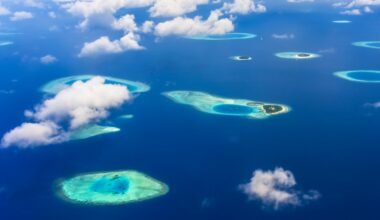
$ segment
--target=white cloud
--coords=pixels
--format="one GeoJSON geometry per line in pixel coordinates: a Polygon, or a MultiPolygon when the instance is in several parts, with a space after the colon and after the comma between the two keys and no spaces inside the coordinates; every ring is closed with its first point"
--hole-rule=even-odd
{"type": "Polygon", "coordinates": [[[218,10],[216,10],[211,12],[207,20],[202,20],[202,17],[198,16],[192,19],[190,18],[178,17],[168,21],[162,22],[156,25],[155,30],[155,35],[161,37],[172,35],[187,36],[191,36],[203,34],[216,34],[221,35],[230,32],[234,30],[234,26],[231,20],[227,18],[218,18],[223,14],[218,10]]]}
{"type": "Polygon", "coordinates": [[[39,8],[41,9],[45,7],[45,6],[41,1],[35,0],[24,0],[24,5],[30,7],[39,8]]]}
{"type": "Polygon", "coordinates": [[[109,115],[109,111],[113,108],[119,107],[131,98],[130,94],[125,86],[105,83],[105,79],[100,77],[95,77],[86,82],[79,81],[68,87],[60,91],[56,96],[46,100],[40,105],[36,106],[34,111],[26,111],[24,115],[36,121],[33,123],[24,123],[5,134],[2,140],[2,146],[7,147],[15,145],[21,147],[30,147],[62,142],[68,140],[70,132],[76,129],[98,121],[105,118],[109,115]]]}
{"type": "Polygon", "coordinates": [[[40,58],[40,62],[44,64],[49,64],[53,63],[57,61],[57,58],[53,56],[48,54],[49,55],[46,55],[40,58]]]}
{"type": "Polygon", "coordinates": [[[166,17],[174,17],[184,15],[184,14],[196,11],[198,5],[207,4],[209,3],[209,0],[156,0],[154,4],[149,10],[150,13],[152,17],[157,17],[161,16],[166,17]]]}
{"type": "Polygon", "coordinates": [[[141,32],[145,33],[149,33],[153,31],[154,26],[154,22],[152,21],[145,21],[142,26],[141,28],[141,32]]]}
{"type": "Polygon", "coordinates": [[[55,120],[55,121],[69,118],[70,127],[74,129],[97,120],[107,117],[109,109],[119,106],[129,99],[130,97],[126,87],[119,85],[105,84],[104,78],[96,77],[86,82],[79,81],[75,83],[70,87],[61,91],[53,98],[47,100],[41,105],[36,107],[32,117],[39,121],[50,120],[55,120]]]}
{"type": "Polygon", "coordinates": [[[380,6],[380,0],[353,0],[353,1],[349,3],[346,7],[350,8],[354,7],[367,6],[380,6]]]}
{"type": "Polygon", "coordinates": [[[255,0],[235,0],[231,3],[224,3],[222,9],[227,11],[229,13],[236,14],[240,14],[257,13],[263,13],[267,11],[266,6],[261,3],[255,3],[255,0]]]}
{"type": "Polygon", "coordinates": [[[80,52],[78,56],[80,57],[93,56],[95,55],[110,54],[120,53],[129,50],[139,50],[144,49],[143,47],[139,45],[139,36],[131,32],[120,38],[122,39],[111,41],[108,36],[103,36],[92,42],[86,42],[80,52]]]}
{"type": "Polygon", "coordinates": [[[48,122],[32,123],[24,123],[5,134],[2,140],[2,147],[8,147],[12,145],[16,145],[22,148],[33,147],[42,145],[46,145],[54,143],[58,143],[66,139],[66,133],[62,132],[56,124],[52,122],[46,121],[48,122]]]}
{"type": "Polygon", "coordinates": [[[114,29],[119,30],[123,30],[125,33],[138,31],[138,28],[136,23],[135,22],[135,16],[131,14],[128,14],[123,16],[119,19],[114,21],[112,25],[114,29]]]}
{"type": "Polygon", "coordinates": [[[313,0],[287,0],[287,2],[292,3],[303,3],[307,2],[310,3],[315,1],[313,0]]]}
{"type": "Polygon", "coordinates": [[[294,39],[295,37],[295,35],[294,34],[290,34],[284,33],[286,34],[274,34],[271,36],[275,39],[284,40],[294,39]]]}
{"type": "Polygon", "coordinates": [[[373,13],[373,11],[369,6],[365,6],[367,7],[364,7],[363,11],[366,13],[373,13]]]}
{"type": "Polygon", "coordinates": [[[31,19],[34,17],[32,13],[24,11],[16,11],[18,12],[14,12],[11,18],[10,17],[11,21],[17,21],[31,19]]]}
{"type": "Polygon", "coordinates": [[[49,11],[51,12],[48,12],[49,17],[54,18],[56,18],[57,17],[55,12],[53,11],[49,11]]]}
{"type": "Polygon", "coordinates": [[[285,170],[282,168],[277,168],[273,171],[268,171],[258,170],[254,171],[253,176],[250,182],[246,184],[240,185],[240,189],[252,199],[260,200],[265,205],[271,206],[276,209],[286,205],[301,205],[305,202],[309,200],[315,200],[319,198],[320,194],[316,191],[310,191],[307,193],[302,193],[294,189],[296,182],[293,174],[289,171],[285,170]]]}
{"type": "Polygon", "coordinates": [[[347,15],[354,15],[358,16],[356,15],[361,15],[361,11],[358,9],[353,9],[351,10],[347,10],[340,12],[340,14],[347,15]]]}
{"type": "Polygon", "coordinates": [[[68,0],[70,1],[55,0],[55,2],[59,4],[71,14],[75,16],[82,17],[83,19],[79,26],[82,28],[86,28],[92,24],[111,25],[115,19],[113,15],[115,13],[121,9],[126,8],[133,8],[146,7],[153,4],[154,0],[114,0],[110,1],[100,0],[68,0]]]}
{"type": "Polygon", "coordinates": [[[12,13],[5,7],[1,5],[1,2],[0,4],[0,16],[8,15],[12,13]]]}

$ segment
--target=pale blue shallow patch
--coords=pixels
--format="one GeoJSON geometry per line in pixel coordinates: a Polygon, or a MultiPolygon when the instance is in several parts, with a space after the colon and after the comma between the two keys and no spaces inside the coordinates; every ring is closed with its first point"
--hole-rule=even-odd
{"type": "MultiPolygon", "coordinates": [[[[96,76],[97,75],[79,75],[77,76],[71,76],[54,80],[44,85],[41,89],[41,91],[47,93],[51,94],[55,94],[77,81],[87,81],[96,76]]],[[[146,92],[150,90],[150,86],[140,82],[133,81],[122,79],[106,76],[100,76],[105,79],[105,83],[108,84],[115,84],[122,85],[126,86],[131,93],[139,93],[146,92]]]]}
{"type": "Polygon", "coordinates": [[[313,53],[303,52],[279,52],[274,55],[280,58],[287,59],[312,59],[320,57],[321,55],[313,53]]]}
{"type": "Polygon", "coordinates": [[[234,40],[251,39],[256,37],[256,35],[255,34],[247,33],[226,33],[228,34],[220,35],[201,35],[185,37],[189,39],[200,40],[209,40],[213,41],[222,40],[234,40]]]}
{"type": "Polygon", "coordinates": [[[361,41],[357,42],[354,42],[353,44],[354,46],[363,47],[375,49],[380,49],[380,41],[361,41]]]}
{"type": "Polygon", "coordinates": [[[352,70],[350,71],[342,71],[334,73],[335,76],[351,81],[365,83],[380,83],[380,71],[378,70],[352,70]]]}
{"type": "Polygon", "coordinates": [[[227,104],[219,104],[214,106],[213,105],[213,110],[215,113],[227,115],[246,116],[254,112],[259,112],[259,110],[245,105],[227,104]]]}
{"type": "Polygon", "coordinates": [[[0,41],[0,46],[4,46],[11,45],[14,43],[11,41],[0,41]]]}
{"type": "Polygon", "coordinates": [[[332,21],[333,23],[342,24],[348,24],[352,22],[353,21],[347,20],[336,20],[332,21]]]}

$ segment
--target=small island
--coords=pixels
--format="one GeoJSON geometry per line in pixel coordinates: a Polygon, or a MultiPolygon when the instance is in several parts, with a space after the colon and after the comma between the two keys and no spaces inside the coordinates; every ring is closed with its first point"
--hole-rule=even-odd
{"type": "MultiPolygon", "coordinates": [[[[71,76],[54,80],[44,85],[41,89],[42,92],[50,94],[55,94],[57,93],[66,87],[71,85],[77,81],[87,81],[96,76],[97,75],[79,75],[77,76],[71,76]]],[[[105,83],[108,84],[116,84],[126,86],[131,93],[139,93],[146,92],[150,90],[150,86],[140,82],[131,81],[107,76],[100,76],[105,79],[105,83]]]]}
{"type": "Polygon", "coordinates": [[[233,56],[229,58],[236,61],[247,61],[252,60],[252,57],[248,56],[233,56]]]}
{"type": "Polygon", "coordinates": [[[320,57],[320,55],[319,54],[303,52],[279,52],[281,53],[277,53],[274,55],[280,58],[287,59],[312,59],[320,57]]]}
{"type": "Polygon", "coordinates": [[[235,33],[228,33],[221,35],[201,35],[189,36],[185,37],[188,39],[199,40],[208,40],[212,41],[227,40],[238,40],[251,39],[256,37],[256,35],[255,34],[247,33],[239,33],[233,32],[235,33]]]}
{"type": "Polygon", "coordinates": [[[85,174],[81,175],[59,182],[59,195],[65,200],[76,203],[94,205],[115,205],[139,202],[161,196],[166,194],[169,190],[167,185],[144,174],[136,171],[127,170],[125,171],[106,172],[85,174]]]}
{"type": "Polygon", "coordinates": [[[343,79],[345,79],[351,81],[365,83],[380,83],[380,70],[352,70],[348,71],[345,71],[335,72],[334,75],[343,79]]]}
{"type": "Polygon", "coordinates": [[[232,116],[237,116],[246,117],[254,119],[264,119],[270,116],[289,112],[291,110],[288,106],[279,104],[275,104],[252,101],[252,100],[224,98],[197,91],[169,91],[162,94],[175,102],[182,104],[189,105],[202,112],[213,114],[232,116]]]}
{"type": "Polygon", "coordinates": [[[353,45],[355,46],[368,48],[375,49],[380,49],[380,41],[361,41],[357,42],[354,42],[353,45]]]}

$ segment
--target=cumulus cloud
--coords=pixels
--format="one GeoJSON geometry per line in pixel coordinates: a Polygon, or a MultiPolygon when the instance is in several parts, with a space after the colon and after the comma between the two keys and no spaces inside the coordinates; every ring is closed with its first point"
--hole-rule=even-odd
{"type": "Polygon", "coordinates": [[[33,111],[26,111],[24,115],[35,121],[31,123],[24,123],[5,134],[2,140],[2,147],[16,146],[25,148],[30,147],[45,145],[67,141],[70,133],[74,130],[99,121],[107,117],[111,109],[119,107],[131,98],[130,94],[125,86],[105,83],[105,79],[101,77],[95,77],[86,82],[79,81],[61,91],[55,96],[46,100],[41,104],[36,106],[33,111]]]}
{"type": "Polygon", "coordinates": [[[301,3],[310,2],[308,3],[313,2],[314,2],[314,0],[287,0],[287,2],[292,3],[301,3]]]}
{"type": "Polygon", "coordinates": [[[156,0],[154,4],[149,10],[151,16],[154,17],[162,16],[165,17],[174,17],[183,15],[187,13],[193,12],[197,10],[197,6],[200,5],[209,3],[209,0],[156,0]]]}
{"type": "Polygon", "coordinates": [[[1,1],[0,3],[0,16],[8,15],[12,13],[5,7],[1,5],[1,1]]]}
{"type": "Polygon", "coordinates": [[[335,7],[346,9],[339,13],[346,15],[361,15],[364,13],[372,13],[373,11],[371,7],[369,6],[380,6],[380,0],[352,0],[354,1],[346,2],[337,2],[332,5],[335,7]]]}
{"type": "Polygon", "coordinates": [[[339,13],[341,14],[346,15],[357,15],[355,16],[360,15],[362,14],[360,10],[358,9],[354,9],[350,10],[346,10],[339,13]]]}
{"type": "Polygon", "coordinates": [[[192,36],[204,34],[210,34],[221,35],[230,32],[234,30],[234,26],[232,22],[229,18],[219,18],[223,14],[218,10],[216,10],[211,12],[207,20],[202,20],[202,17],[198,16],[192,19],[190,18],[178,17],[168,21],[162,22],[156,25],[154,32],[156,36],[162,37],[171,35],[188,36],[192,36]]]}
{"type": "Polygon", "coordinates": [[[136,23],[135,22],[135,16],[131,14],[129,14],[122,16],[120,19],[116,20],[114,20],[113,25],[112,23],[113,28],[119,30],[123,30],[125,33],[138,31],[138,28],[136,23]]]}
{"type": "Polygon", "coordinates": [[[24,123],[5,134],[2,140],[2,146],[7,147],[12,145],[16,145],[22,148],[32,147],[42,145],[46,145],[60,142],[66,139],[67,134],[65,132],[61,132],[59,128],[56,124],[52,122],[46,121],[47,122],[33,123],[24,123]]]}
{"type": "Polygon", "coordinates": [[[145,33],[149,33],[153,31],[154,26],[154,22],[152,21],[145,21],[142,26],[141,28],[141,32],[145,33]]]}
{"type": "Polygon", "coordinates": [[[32,13],[24,11],[17,11],[16,13],[15,11],[10,19],[12,21],[17,21],[31,19],[34,17],[32,13]]]}
{"type": "Polygon", "coordinates": [[[113,15],[114,14],[121,9],[126,8],[134,8],[145,7],[153,4],[154,0],[114,0],[110,1],[100,0],[90,0],[92,1],[84,0],[68,0],[70,1],[62,0],[55,0],[55,2],[62,6],[66,11],[75,16],[82,17],[83,19],[79,26],[82,28],[86,28],[92,24],[110,25],[115,19],[113,15]]]}
{"type": "Polygon", "coordinates": [[[265,205],[273,207],[275,209],[288,205],[296,206],[301,205],[305,202],[318,199],[320,195],[316,190],[312,190],[307,193],[303,193],[294,189],[296,182],[293,173],[282,168],[277,168],[272,171],[255,170],[250,182],[246,184],[240,185],[240,189],[252,199],[259,200],[265,205]]]}
{"type": "Polygon", "coordinates": [[[294,39],[295,37],[295,35],[294,34],[290,34],[287,33],[283,34],[272,34],[272,36],[274,39],[285,40],[294,39]]]}
{"type": "Polygon", "coordinates": [[[380,0],[353,0],[353,1],[349,3],[346,7],[350,8],[354,7],[369,6],[380,6],[380,0]]]}
{"type": "Polygon", "coordinates": [[[52,18],[56,18],[57,17],[55,12],[53,11],[49,11],[51,12],[48,12],[49,17],[52,18]]]}
{"type": "Polygon", "coordinates": [[[223,9],[227,11],[228,13],[237,14],[248,14],[253,12],[254,13],[263,13],[267,10],[265,5],[261,3],[255,3],[255,0],[235,0],[231,3],[224,3],[223,5],[223,9]]]}
{"type": "Polygon", "coordinates": [[[58,59],[54,56],[49,54],[47,55],[46,55],[40,58],[40,62],[44,64],[50,64],[56,62],[58,59]]]}
{"type": "Polygon", "coordinates": [[[41,9],[45,7],[45,5],[43,4],[44,3],[38,0],[24,0],[24,5],[30,7],[39,8],[41,9]]]}
{"type": "Polygon", "coordinates": [[[129,50],[140,50],[145,48],[141,46],[140,46],[138,40],[139,42],[139,36],[131,32],[122,37],[121,39],[112,41],[107,36],[103,36],[92,42],[89,42],[85,43],[78,56],[81,57],[93,56],[97,55],[108,54],[114,54],[123,52],[129,50]]]}

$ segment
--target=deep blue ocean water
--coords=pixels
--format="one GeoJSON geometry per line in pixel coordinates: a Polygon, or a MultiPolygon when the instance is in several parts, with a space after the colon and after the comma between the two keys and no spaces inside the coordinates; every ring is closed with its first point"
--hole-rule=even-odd
{"type": "Polygon", "coordinates": [[[379,156],[380,151],[379,136],[380,111],[365,105],[380,101],[380,84],[367,84],[350,82],[334,76],[333,72],[354,69],[380,69],[379,50],[351,46],[354,41],[380,40],[379,15],[375,14],[364,17],[354,17],[352,24],[335,24],[330,21],[340,18],[334,14],[269,14],[240,18],[236,31],[258,34],[258,38],[238,41],[203,41],[175,38],[165,38],[156,43],[153,38],[142,39],[147,51],[127,52],[123,54],[80,59],[76,57],[82,42],[96,36],[84,35],[79,31],[42,32],[38,27],[20,27],[20,34],[0,37],[5,40],[12,40],[15,44],[0,48],[0,88],[11,94],[0,94],[0,134],[24,122],[23,112],[41,101],[44,96],[37,89],[50,80],[75,74],[100,74],[145,82],[151,85],[152,90],[139,96],[133,102],[116,111],[113,115],[127,113],[136,116],[130,120],[111,120],[107,123],[121,127],[122,132],[95,137],[91,139],[26,150],[13,148],[0,151],[0,219],[127,219],[140,220],[157,219],[206,220],[257,219],[366,219],[373,220],[380,219],[378,208],[380,195],[379,156]],[[162,197],[139,203],[115,206],[91,206],[72,204],[57,197],[55,184],[61,179],[88,172],[120,170],[124,169],[139,170],[170,185],[170,192],[162,197]],[[255,169],[271,170],[281,166],[292,171],[297,181],[297,188],[303,190],[316,189],[323,195],[320,199],[304,206],[273,211],[263,208],[258,201],[250,201],[238,189],[238,185],[249,181],[255,169]],[[213,115],[200,112],[188,106],[177,104],[161,95],[166,90],[198,90],[225,97],[286,104],[292,107],[292,112],[262,120],[251,120],[244,118],[213,115]],[[303,51],[321,53],[321,58],[310,60],[288,60],[276,58],[273,54],[282,51],[303,51]],[[43,66],[35,59],[47,53],[54,53],[60,60],[55,65],[43,66]],[[287,41],[272,39],[272,33],[295,33],[296,39],[287,41]],[[235,55],[253,56],[253,61],[237,62],[228,58],[235,55]]]}

